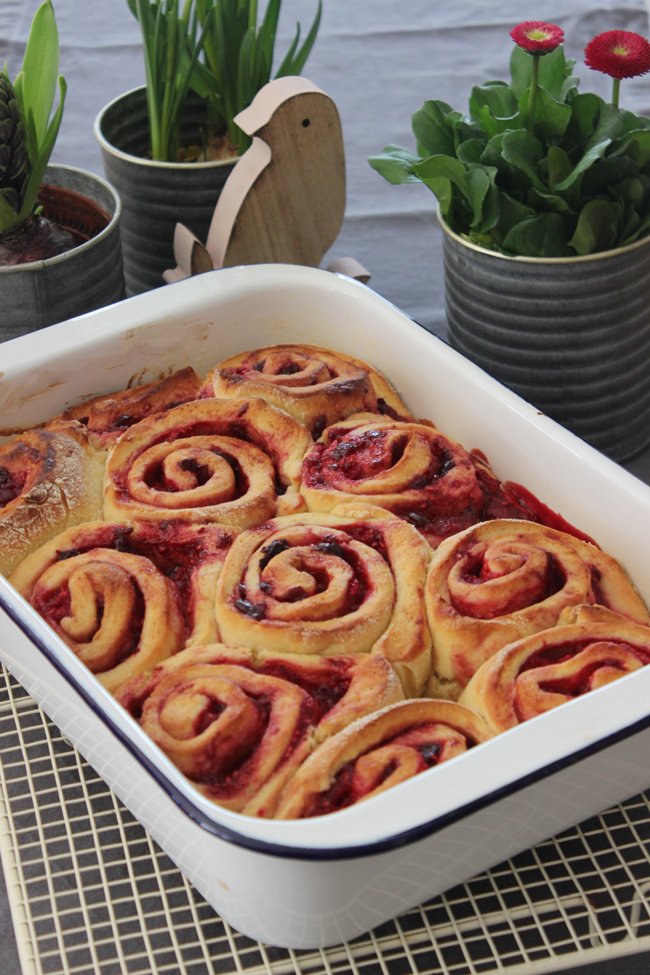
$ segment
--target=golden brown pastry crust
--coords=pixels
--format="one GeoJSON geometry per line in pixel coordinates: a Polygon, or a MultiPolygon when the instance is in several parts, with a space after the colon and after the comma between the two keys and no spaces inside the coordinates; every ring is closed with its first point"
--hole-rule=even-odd
{"type": "Polygon", "coordinates": [[[50,424],[58,424],[60,420],[76,420],[87,428],[90,442],[99,449],[109,449],[128,427],[150,415],[169,409],[198,397],[202,384],[201,377],[190,367],[186,367],[156,381],[94,397],[70,408],[54,419],[50,424]]]}
{"type": "Polygon", "coordinates": [[[403,699],[400,682],[384,657],[333,657],[321,658],[269,653],[215,644],[183,651],[146,674],[123,685],[116,697],[152,738],[201,791],[218,804],[252,815],[272,817],[280,791],[307,755],[318,743],[378,707],[403,699]]]}
{"type": "Polygon", "coordinates": [[[342,506],[330,515],[303,514],[274,519],[239,536],[227,557],[217,587],[216,615],[222,642],[275,651],[315,654],[381,653],[386,656],[398,672],[408,695],[419,694],[430,672],[430,638],[424,612],[423,587],[431,551],[416,530],[376,506],[342,506]]]}
{"type": "Polygon", "coordinates": [[[151,667],[187,645],[216,639],[214,599],[217,578],[236,531],[214,525],[110,523],[95,520],[75,527],[55,537],[22,562],[9,580],[112,693],[124,682],[151,667]]]}
{"type": "Polygon", "coordinates": [[[74,422],[63,422],[54,430],[34,430],[26,431],[0,445],[0,573],[8,576],[23,558],[54,535],[79,522],[100,516],[102,503],[102,483],[105,455],[89,445],[84,427],[74,422]]]}
{"type": "MultiPolygon", "coordinates": [[[[530,522],[504,519],[479,524],[444,541],[434,554],[427,579],[425,593],[427,615],[433,640],[433,670],[437,677],[463,688],[481,664],[504,646],[523,636],[555,626],[564,607],[585,603],[603,605],[643,624],[649,620],[648,610],[621,565],[597,547],[557,530],[530,522]]],[[[431,694],[440,693],[440,683],[432,685],[431,694]]]]}
{"type": "Polygon", "coordinates": [[[454,702],[428,699],[404,701],[384,708],[355,722],[322,744],[304,761],[281,795],[276,814],[277,819],[303,818],[333,812],[372,797],[488,739],[490,733],[482,718],[470,710],[454,702]]]}
{"type": "Polygon", "coordinates": [[[260,399],[230,400],[205,399],[188,403],[140,421],[124,433],[109,453],[106,469],[104,515],[109,520],[127,520],[213,522],[243,528],[285,511],[300,510],[305,506],[296,491],[304,453],[311,440],[306,429],[291,417],[260,399]]]}
{"type": "Polygon", "coordinates": [[[317,437],[326,426],[353,413],[365,410],[409,417],[410,412],[390,383],[378,371],[362,360],[331,350],[306,344],[284,344],[257,349],[238,354],[220,362],[207,376],[204,391],[210,396],[243,398],[259,396],[293,416],[308,428],[317,437]]]}
{"type": "Polygon", "coordinates": [[[478,669],[461,695],[459,702],[482,714],[493,733],[499,733],[636,670],[650,662],[650,627],[637,624],[627,618],[597,606],[574,607],[562,614],[558,626],[522,638],[504,647],[478,669]]]}

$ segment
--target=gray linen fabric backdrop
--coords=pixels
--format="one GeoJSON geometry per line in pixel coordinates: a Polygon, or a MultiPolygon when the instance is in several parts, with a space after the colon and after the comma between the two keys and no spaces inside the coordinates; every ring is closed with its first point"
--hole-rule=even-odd
{"type": "MultiPolygon", "coordinates": [[[[576,59],[583,88],[608,96],[610,79],[587,69],[582,62],[583,47],[594,34],[613,28],[635,30],[648,36],[648,10],[643,0],[499,0],[452,0],[446,4],[430,0],[325,0],[320,36],[304,73],[335,100],[341,116],[346,151],[347,209],[342,230],[328,257],[354,256],[372,272],[370,286],[440,336],[445,334],[440,233],[435,222],[435,198],[419,184],[393,188],[370,169],[366,159],[390,142],[413,147],[409,117],[428,98],[439,98],[464,111],[472,83],[506,76],[511,43],[507,33],[515,23],[531,18],[556,22],[565,29],[567,53],[576,59]]],[[[145,80],[138,27],[123,0],[54,0],[61,41],[61,67],[69,87],[62,128],[52,160],[102,173],[100,153],[92,132],[94,117],[108,101],[145,80]]],[[[0,0],[0,64],[6,63],[13,78],[20,63],[31,20],[40,0],[0,0]]],[[[278,44],[282,51],[298,20],[307,27],[315,9],[315,0],[284,0],[278,44]]],[[[0,892],[0,937],[3,975],[19,974],[4,887],[0,892]]],[[[622,83],[622,104],[641,113],[650,114],[650,76],[622,83]]],[[[593,972],[637,972],[634,960],[593,967],[593,972]]],[[[646,477],[650,469],[646,457],[630,466],[646,477]]],[[[648,970],[648,961],[640,960],[639,972],[648,970]]]]}

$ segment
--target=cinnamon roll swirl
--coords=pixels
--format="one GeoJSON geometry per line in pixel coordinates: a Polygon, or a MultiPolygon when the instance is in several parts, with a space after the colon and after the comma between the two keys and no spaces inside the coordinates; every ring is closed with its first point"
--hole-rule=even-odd
{"type": "Polygon", "coordinates": [[[596,607],[580,607],[572,614],[563,614],[558,626],[522,638],[506,646],[480,666],[461,695],[460,702],[480,713],[494,733],[499,733],[613,681],[650,663],[650,627],[640,625],[618,614],[596,607]]]}
{"type": "Polygon", "coordinates": [[[151,737],[204,794],[217,803],[246,814],[267,817],[273,815],[280,791],[305,757],[321,741],[380,706],[402,700],[401,684],[385,659],[378,657],[312,657],[267,653],[217,644],[187,649],[146,674],[123,685],[116,697],[151,737]]]}
{"type": "Polygon", "coordinates": [[[293,416],[308,428],[314,436],[319,436],[324,428],[339,419],[360,411],[383,413],[393,416],[410,417],[409,411],[389,382],[375,369],[363,361],[336,351],[304,344],[284,344],[258,349],[238,354],[220,362],[207,376],[204,391],[206,395],[241,398],[259,396],[293,416]]]}
{"type": "Polygon", "coordinates": [[[76,420],[87,428],[90,441],[97,448],[108,449],[128,427],[148,416],[198,398],[202,383],[201,377],[189,366],[156,381],[107,394],[99,395],[70,408],[52,421],[55,425],[61,420],[76,420]]]}
{"type": "Polygon", "coordinates": [[[304,506],[297,490],[302,460],[310,439],[308,432],[292,417],[259,399],[239,401],[205,399],[185,404],[142,420],[125,432],[109,453],[106,470],[104,516],[111,520],[214,522],[241,528],[258,523],[279,513],[301,510],[304,506]]]}
{"type": "Polygon", "coordinates": [[[386,707],[355,722],[319,746],[303,763],[282,792],[276,813],[278,819],[305,818],[334,812],[375,796],[412,777],[459,755],[490,737],[490,733],[482,718],[467,708],[454,702],[437,700],[408,700],[386,707]]]}
{"type": "Polygon", "coordinates": [[[0,572],[7,577],[23,558],[53,536],[74,524],[100,516],[102,503],[102,484],[105,456],[92,448],[82,426],[73,422],[65,422],[56,431],[28,430],[0,445],[0,572]]]}
{"type": "Polygon", "coordinates": [[[112,693],[131,676],[148,670],[187,644],[216,640],[214,597],[217,577],[235,532],[215,525],[133,524],[94,521],[77,526],[55,537],[21,563],[9,580],[112,693]]]}
{"type": "Polygon", "coordinates": [[[433,683],[429,691],[435,696],[457,694],[468,682],[480,665],[504,646],[526,635],[555,626],[564,607],[582,604],[599,604],[642,623],[649,622],[648,611],[624,569],[616,560],[593,545],[560,531],[533,523],[505,519],[486,522],[470,528],[443,542],[433,555],[425,592],[427,614],[433,640],[433,683]]]}
{"type": "Polygon", "coordinates": [[[382,506],[416,527],[434,548],[443,539],[481,521],[497,517],[530,518],[530,512],[498,479],[480,453],[470,453],[426,421],[410,422],[360,414],[332,425],[310,449],[304,460],[300,490],[310,511],[327,512],[343,500],[352,498],[382,506]]]}
{"type": "Polygon", "coordinates": [[[250,646],[257,649],[312,654],[382,653],[394,665],[409,696],[419,694],[431,670],[430,640],[424,612],[423,587],[431,550],[414,529],[382,510],[371,506],[343,505],[330,515],[297,515],[278,518],[242,533],[228,554],[217,587],[216,613],[221,641],[229,644],[250,646]]]}

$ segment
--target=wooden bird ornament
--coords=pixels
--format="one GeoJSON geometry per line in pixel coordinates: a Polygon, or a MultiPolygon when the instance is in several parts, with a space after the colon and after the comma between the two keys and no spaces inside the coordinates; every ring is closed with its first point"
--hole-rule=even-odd
{"type": "MultiPolygon", "coordinates": [[[[333,100],[304,77],[291,76],[274,79],[260,90],[250,105],[235,118],[236,123],[252,138],[252,144],[237,162],[221,191],[204,246],[182,223],[175,226],[174,251],[177,267],[163,272],[164,281],[171,282],[208,270],[236,265],[280,262],[318,267],[339,233],[345,212],[345,164],[342,131],[338,112],[333,100]]],[[[345,258],[329,267],[366,280],[369,273],[353,259],[345,258]]]]}

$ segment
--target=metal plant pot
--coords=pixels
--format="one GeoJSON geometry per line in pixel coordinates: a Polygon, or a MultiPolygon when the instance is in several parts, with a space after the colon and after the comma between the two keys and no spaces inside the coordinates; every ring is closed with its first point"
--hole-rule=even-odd
{"type": "MultiPolygon", "coordinates": [[[[120,202],[114,190],[100,177],[73,167],[53,165],[47,167],[43,183],[54,189],[60,187],[78,194],[75,213],[65,215],[71,229],[82,228],[87,221],[94,236],[59,255],[22,264],[0,267],[0,341],[4,341],[118,301],[125,297],[119,234],[120,202]],[[108,219],[108,223],[98,233],[93,226],[96,209],[97,205],[108,219]],[[84,213],[84,199],[90,202],[90,216],[84,213]]],[[[44,212],[54,221],[59,217],[54,200],[56,192],[49,192],[44,212]]]]}
{"type": "MultiPolygon", "coordinates": [[[[123,208],[121,231],[125,278],[127,294],[131,296],[163,285],[162,272],[174,266],[173,238],[176,222],[184,223],[200,240],[205,241],[219,194],[237,160],[183,163],[158,162],[147,158],[149,138],[146,92],[143,86],[122,95],[104,107],[95,120],[94,130],[101,149],[105,176],[119,191],[123,208]]],[[[189,97],[182,128],[182,137],[189,144],[200,142],[200,130],[205,121],[205,107],[197,97],[189,97]]]]}
{"type": "Polygon", "coordinates": [[[650,440],[650,238],[615,250],[584,257],[548,259],[509,257],[470,244],[450,230],[442,220],[446,302],[449,338],[452,346],[548,415],[615,460],[626,461],[645,449],[650,440]]]}

